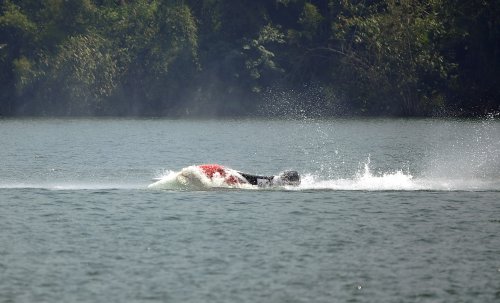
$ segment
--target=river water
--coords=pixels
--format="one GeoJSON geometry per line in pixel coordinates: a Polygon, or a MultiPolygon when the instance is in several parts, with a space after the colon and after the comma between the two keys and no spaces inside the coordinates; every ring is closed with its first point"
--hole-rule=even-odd
{"type": "Polygon", "coordinates": [[[0,302],[421,302],[500,302],[500,122],[493,120],[434,120],[354,119],[290,121],[271,120],[57,119],[3,119],[0,123],[0,302]],[[272,175],[291,168],[302,173],[302,183],[299,187],[262,189],[220,188],[148,188],[155,178],[162,178],[191,164],[218,163],[249,173],[272,175]]]}

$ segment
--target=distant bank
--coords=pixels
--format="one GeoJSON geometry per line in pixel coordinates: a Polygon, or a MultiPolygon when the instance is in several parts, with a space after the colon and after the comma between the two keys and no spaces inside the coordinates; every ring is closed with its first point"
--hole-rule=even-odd
{"type": "Polygon", "coordinates": [[[497,1],[472,1],[450,0],[428,1],[398,1],[386,0],[364,1],[283,0],[271,1],[194,0],[176,1],[144,0],[119,0],[28,1],[6,0],[0,4],[0,116],[159,116],[182,117],[275,115],[341,116],[482,116],[500,111],[500,6],[497,1]]]}

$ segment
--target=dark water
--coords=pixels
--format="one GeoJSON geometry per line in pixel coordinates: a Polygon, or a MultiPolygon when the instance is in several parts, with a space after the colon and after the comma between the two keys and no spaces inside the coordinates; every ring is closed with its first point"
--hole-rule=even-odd
{"type": "Polygon", "coordinates": [[[500,302],[500,130],[500,123],[493,121],[396,120],[280,121],[65,120],[0,120],[0,272],[0,302],[416,302],[500,302]],[[300,188],[270,190],[210,189],[198,191],[147,189],[151,179],[192,164],[214,162],[255,173],[271,174],[293,167],[302,173],[304,182],[300,188]]]}

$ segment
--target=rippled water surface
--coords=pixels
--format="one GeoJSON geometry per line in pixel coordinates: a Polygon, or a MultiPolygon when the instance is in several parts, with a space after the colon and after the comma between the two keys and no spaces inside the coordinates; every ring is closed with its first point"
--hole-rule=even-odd
{"type": "Polygon", "coordinates": [[[499,302],[500,295],[500,125],[497,121],[415,120],[379,120],[287,121],[250,120],[203,121],[169,120],[25,120],[0,120],[0,302],[375,302],[499,302]],[[154,178],[160,178],[189,165],[202,163],[220,163],[246,172],[272,175],[287,169],[297,169],[302,175],[302,185],[296,188],[254,189],[208,188],[201,190],[147,188],[154,178]]]}

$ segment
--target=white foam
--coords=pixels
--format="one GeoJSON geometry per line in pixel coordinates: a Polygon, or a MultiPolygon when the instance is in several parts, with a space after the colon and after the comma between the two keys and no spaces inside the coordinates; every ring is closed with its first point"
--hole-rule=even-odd
{"type": "MultiPolygon", "coordinates": [[[[256,187],[248,184],[242,184],[238,183],[234,184],[228,184],[223,176],[217,173],[214,174],[212,178],[207,177],[198,166],[191,166],[184,168],[180,171],[166,171],[163,175],[159,177],[159,180],[149,185],[148,188],[153,189],[182,190],[206,190],[216,188],[231,188],[252,189],[256,187]]],[[[231,174],[238,175],[236,171],[231,171],[231,174]]]]}
{"type": "Polygon", "coordinates": [[[302,190],[315,189],[342,190],[364,190],[369,191],[398,190],[402,191],[419,190],[426,189],[415,180],[411,174],[399,170],[394,172],[388,172],[377,175],[374,174],[370,171],[369,164],[365,164],[362,172],[357,172],[353,178],[343,178],[322,180],[320,177],[310,174],[304,176],[298,189],[302,190]]]}
{"type": "MultiPolygon", "coordinates": [[[[435,191],[476,191],[491,190],[495,191],[500,190],[500,180],[489,180],[465,178],[432,178],[422,177],[416,178],[411,173],[400,170],[375,173],[370,170],[370,160],[350,178],[338,178],[334,179],[322,177],[311,173],[303,175],[300,186],[290,186],[270,188],[261,188],[265,190],[335,190],[358,191],[420,191],[424,190],[435,191]]],[[[180,190],[203,190],[225,188],[254,189],[259,189],[259,187],[246,184],[241,184],[231,185],[226,183],[222,177],[216,175],[211,179],[206,176],[197,166],[191,166],[185,168],[180,171],[167,171],[160,177],[158,181],[148,186],[148,188],[155,189],[180,190]]]]}
{"type": "Polygon", "coordinates": [[[500,189],[500,180],[493,180],[454,178],[428,178],[424,177],[416,178],[411,174],[402,170],[398,170],[391,172],[386,172],[379,174],[375,174],[370,171],[369,164],[365,164],[363,171],[358,171],[353,178],[321,179],[320,177],[310,174],[304,176],[298,190],[340,190],[363,191],[417,191],[421,190],[438,191],[474,191],[491,190],[496,191],[500,189]]]}

